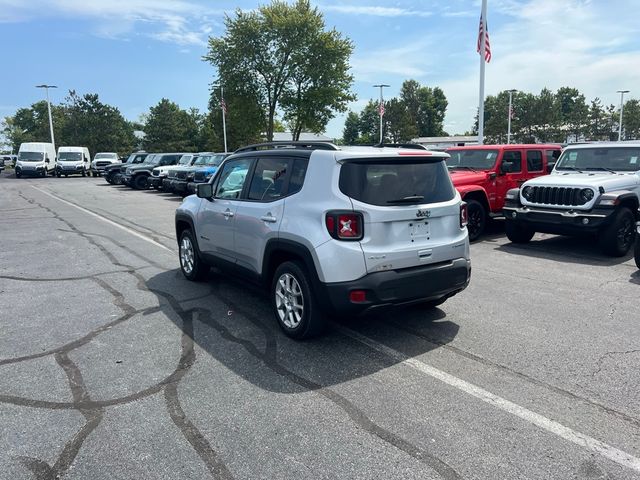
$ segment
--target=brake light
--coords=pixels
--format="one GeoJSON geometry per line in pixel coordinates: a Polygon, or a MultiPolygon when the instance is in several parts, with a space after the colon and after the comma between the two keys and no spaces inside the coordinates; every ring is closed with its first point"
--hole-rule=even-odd
{"type": "Polygon", "coordinates": [[[333,238],[341,240],[359,240],[363,238],[364,224],[362,214],[351,212],[334,212],[336,211],[326,213],[325,222],[326,226],[329,233],[333,238]]]}
{"type": "Polygon", "coordinates": [[[350,292],[349,297],[351,303],[361,303],[366,302],[366,292],[363,290],[354,290],[350,292]]]}
{"type": "Polygon", "coordinates": [[[461,228],[465,228],[467,226],[468,222],[468,213],[467,204],[463,201],[460,206],[460,226],[461,228]]]}

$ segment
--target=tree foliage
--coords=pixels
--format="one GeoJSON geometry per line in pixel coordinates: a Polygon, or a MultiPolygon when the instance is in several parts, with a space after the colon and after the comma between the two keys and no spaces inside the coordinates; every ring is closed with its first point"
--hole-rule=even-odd
{"type": "MultiPolygon", "coordinates": [[[[513,93],[513,116],[511,126],[512,142],[559,142],[616,140],[619,122],[619,109],[613,105],[605,106],[598,97],[588,102],[585,95],[575,88],[563,87],[554,92],[545,88],[538,94],[519,92],[513,93]]],[[[487,97],[485,101],[485,143],[505,143],[507,138],[508,118],[508,92],[504,91],[487,97]]],[[[638,100],[630,99],[625,104],[623,115],[624,139],[640,139],[640,104],[638,100]]],[[[477,116],[472,134],[477,134],[477,116]]]]}
{"type": "Polygon", "coordinates": [[[277,112],[281,110],[287,123],[291,126],[295,139],[304,128],[320,133],[336,112],[344,111],[348,102],[354,98],[350,90],[353,79],[348,72],[349,66],[348,61],[353,49],[352,43],[334,30],[325,31],[324,19],[319,10],[311,7],[309,0],[298,0],[292,4],[282,0],[274,0],[269,4],[252,11],[237,10],[234,16],[225,18],[226,33],[221,37],[209,39],[208,53],[204,58],[216,68],[219,81],[223,83],[230,97],[252,96],[263,113],[263,127],[268,141],[272,140],[277,112]]]}
{"type": "MultiPolygon", "coordinates": [[[[408,80],[403,82],[399,97],[385,101],[385,113],[383,117],[383,140],[395,143],[408,142],[419,136],[437,136],[446,134],[443,129],[444,119],[448,103],[444,92],[438,87],[421,86],[416,80],[408,80]]],[[[343,136],[343,141],[348,144],[368,144],[379,143],[380,139],[379,112],[379,100],[370,100],[359,115],[352,112],[348,115],[343,136]]]]}
{"type": "Polygon", "coordinates": [[[160,152],[193,152],[199,150],[199,131],[203,120],[198,111],[193,109],[189,111],[183,110],[175,103],[163,97],[157,105],[151,107],[146,118],[144,146],[146,150],[160,152]]]}

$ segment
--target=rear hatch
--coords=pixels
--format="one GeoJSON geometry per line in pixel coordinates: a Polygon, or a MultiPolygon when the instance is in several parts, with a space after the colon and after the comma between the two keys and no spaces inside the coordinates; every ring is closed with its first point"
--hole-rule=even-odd
{"type": "Polygon", "coordinates": [[[444,161],[446,157],[425,152],[385,157],[351,159],[344,161],[340,174],[340,190],[351,199],[354,210],[362,213],[364,222],[364,236],[360,242],[368,272],[399,269],[450,261],[456,258],[466,257],[466,228],[460,227],[460,199],[453,186],[444,161]]]}

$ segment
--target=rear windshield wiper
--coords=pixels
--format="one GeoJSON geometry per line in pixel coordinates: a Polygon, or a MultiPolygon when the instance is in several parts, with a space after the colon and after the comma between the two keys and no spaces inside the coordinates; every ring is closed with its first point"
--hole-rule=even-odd
{"type": "Polygon", "coordinates": [[[469,166],[463,166],[458,165],[454,166],[451,166],[447,168],[456,169],[458,168],[470,170],[471,171],[476,172],[478,171],[474,168],[469,166]]]}
{"type": "Polygon", "coordinates": [[[417,203],[423,200],[424,200],[424,196],[420,195],[414,195],[412,196],[408,196],[403,198],[391,200],[387,200],[387,203],[397,204],[406,203],[417,203]]]}
{"type": "Polygon", "coordinates": [[[617,173],[616,171],[605,167],[597,166],[599,167],[587,167],[586,170],[599,170],[606,171],[612,173],[617,173]]]}

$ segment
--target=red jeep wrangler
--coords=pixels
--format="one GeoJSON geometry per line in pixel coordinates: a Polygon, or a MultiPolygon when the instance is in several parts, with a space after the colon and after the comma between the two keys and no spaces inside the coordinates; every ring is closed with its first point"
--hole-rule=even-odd
{"type": "Polygon", "coordinates": [[[518,187],[527,180],[550,172],[561,152],[561,146],[557,144],[511,144],[507,145],[481,145],[449,148],[447,151],[452,157],[446,161],[454,185],[468,205],[468,228],[470,241],[474,241],[482,235],[489,217],[501,216],[506,194],[509,189],[518,187]]]}

